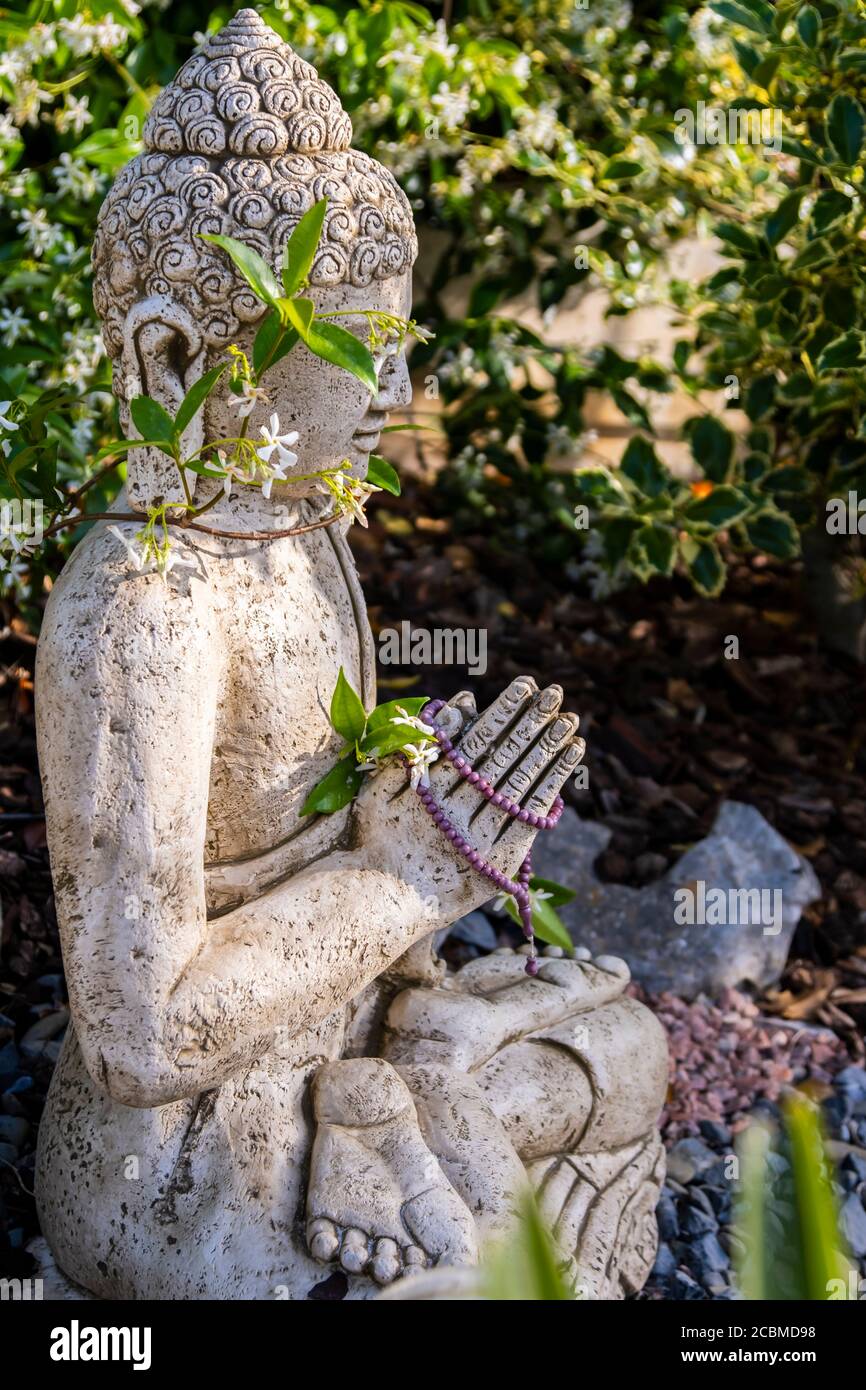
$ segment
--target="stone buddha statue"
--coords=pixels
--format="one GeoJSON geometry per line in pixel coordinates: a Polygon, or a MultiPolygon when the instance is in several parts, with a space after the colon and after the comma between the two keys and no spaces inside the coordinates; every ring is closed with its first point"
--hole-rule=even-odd
{"type": "MultiPolygon", "coordinates": [[[[327,712],[341,666],[369,708],[374,702],[374,650],[343,522],[292,536],[257,537],[320,517],[329,502],[289,473],[271,492],[242,487],[216,500],[208,518],[232,536],[177,533],[183,561],[164,578],[136,567],[121,540],[136,524],[92,526],[50,594],[37,657],[38,729],[49,842],[72,1017],[40,1129],[36,1194],[44,1233],[60,1270],[80,1290],[103,1299],[304,1299],[336,1268],[345,1271],[348,1298],[366,1298],[418,1268],[476,1264],[488,1243],[509,1234],[525,1188],[534,1188],[572,1276],[596,1297],[620,1297],[643,1284],[655,1252],[654,1208],[664,1162],[656,1126],[666,1084],[666,1046],[657,1020],[626,993],[628,967],[615,957],[545,955],[532,979],[519,952],[501,951],[449,973],[433,954],[433,934],[490,897],[489,885],[440,833],[397,765],[369,778],[354,805],[332,815],[301,816],[305,795],[334,762],[340,746],[327,712]]],[[[255,247],[275,269],[298,218],[323,196],[329,207],[309,286],[317,307],[363,337],[369,307],[408,317],[416,242],[409,204],[388,171],[350,147],[351,125],[335,94],[252,10],[243,10],[188,61],[155,103],[144,130],[145,150],[121,172],[103,206],[94,254],[95,298],[126,424],[130,399],[146,393],[171,410],[232,343],[248,352],[263,309],[224,254],[198,234],[223,233],[255,247]]],[[[521,804],[545,814],[584,752],[559,690],[521,677],[481,714],[469,694],[457,694],[442,713],[443,726],[471,764],[521,804]]],[[[299,434],[297,474],[349,462],[360,479],[390,412],[411,399],[403,355],[381,362],[378,394],[298,346],[280,362],[252,416],[253,433],[272,411],[299,434]]],[[[515,875],[535,832],[489,803],[442,758],[430,769],[431,783],[454,824],[502,872],[515,875]]],[[[176,494],[160,455],[144,448],[132,453],[117,512],[142,511],[176,494]]],[[[235,434],[233,397],[222,383],[208,399],[200,429],[205,440],[235,434]]],[[[197,501],[221,484],[199,476],[197,501]]]]}

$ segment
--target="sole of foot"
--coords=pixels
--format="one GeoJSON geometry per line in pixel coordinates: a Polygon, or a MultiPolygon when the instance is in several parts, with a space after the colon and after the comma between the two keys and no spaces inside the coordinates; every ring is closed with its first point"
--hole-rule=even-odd
{"type": "Polygon", "coordinates": [[[384,1286],[399,1277],[439,1263],[474,1264],[478,1256],[473,1218],[443,1172],[421,1135],[414,1103],[405,1083],[387,1062],[372,1057],[325,1064],[312,1083],[317,1130],[313,1146],[307,1208],[307,1239],[311,1254],[321,1263],[339,1263],[348,1275],[368,1275],[384,1286]]]}

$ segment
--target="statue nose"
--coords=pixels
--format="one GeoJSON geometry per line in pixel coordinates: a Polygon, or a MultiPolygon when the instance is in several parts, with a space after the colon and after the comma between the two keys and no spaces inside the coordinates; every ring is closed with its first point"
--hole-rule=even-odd
{"type": "Polygon", "coordinates": [[[404,356],[386,359],[380,374],[378,393],[373,403],[373,408],[388,411],[409,404],[412,398],[412,389],[407,365],[404,356]]]}

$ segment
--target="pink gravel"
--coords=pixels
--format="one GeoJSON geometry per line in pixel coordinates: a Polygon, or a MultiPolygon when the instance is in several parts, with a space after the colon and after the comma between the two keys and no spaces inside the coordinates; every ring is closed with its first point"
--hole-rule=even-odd
{"type": "Polygon", "coordinates": [[[631,991],[648,1003],[667,1031],[671,1055],[668,1099],[662,1116],[662,1130],[667,1144],[685,1136],[698,1134],[700,1120],[720,1121],[737,1132],[745,1125],[747,1112],[761,1099],[776,1101],[785,1087],[807,1081],[827,1087],[836,1073],[851,1062],[843,1042],[829,1029],[808,1024],[785,1024],[764,1015],[747,995],[729,988],[715,1002],[702,997],[690,1002],[668,992],[650,996],[635,986],[631,991]]]}

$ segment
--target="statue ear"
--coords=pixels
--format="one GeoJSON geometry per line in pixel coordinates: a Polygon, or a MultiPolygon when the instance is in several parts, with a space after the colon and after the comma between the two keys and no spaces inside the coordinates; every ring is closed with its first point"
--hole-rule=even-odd
{"type": "MultiPolygon", "coordinates": [[[[187,392],[205,371],[206,355],[200,332],[189,312],[166,296],[155,296],[133,306],[125,320],[122,365],[125,401],[130,402],[137,396],[146,395],[158,402],[174,418],[187,392]]],[[[184,500],[184,492],[175,463],[158,449],[133,449],[128,454],[127,491],[131,506],[136,510],[146,510],[163,502],[184,500]]],[[[198,415],[183,434],[183,450],[186,457],[200,449],[203,442],[202,417],[198,415]]],[[[190,493],[194,495],[197,474],[186,472],[190,493]]],[[[139,437],[130,415],[126,423],[129,437],[139,437]]]]}

